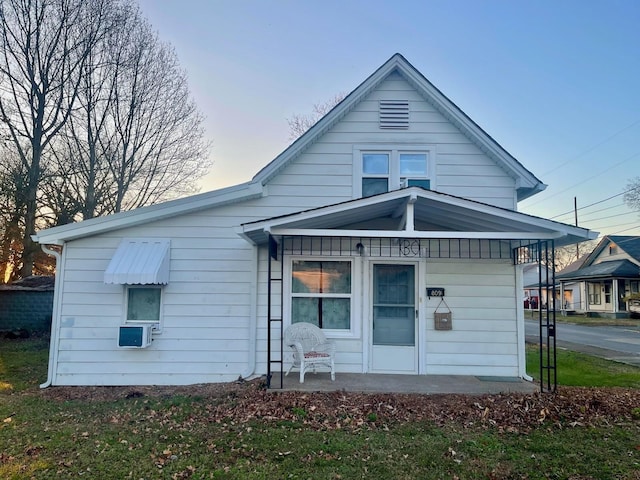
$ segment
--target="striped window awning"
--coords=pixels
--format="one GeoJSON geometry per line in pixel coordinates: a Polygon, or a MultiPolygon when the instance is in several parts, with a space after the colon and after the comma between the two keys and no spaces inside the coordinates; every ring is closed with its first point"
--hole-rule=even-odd
{"type": "Polygon", "coordinates": [[[157,284],[164,285],[169,283],[170,261],[170,239],[135,239],[125,238],[121,242],[113,256],[104,274],[104,284],[157,284]]]}

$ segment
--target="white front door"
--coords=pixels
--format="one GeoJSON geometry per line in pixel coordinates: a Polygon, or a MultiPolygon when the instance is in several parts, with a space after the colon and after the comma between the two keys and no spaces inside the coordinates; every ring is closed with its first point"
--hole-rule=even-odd
{"type": "Polygon", "coordinates": [[[371,316],[372,320],[371,371],[376,372],[399,373],[413,374],[418,372],[416,340],[417,333],[416,284],[416,264],[391,264],[377,263],[372,265],[372,295],[371,316]]]}

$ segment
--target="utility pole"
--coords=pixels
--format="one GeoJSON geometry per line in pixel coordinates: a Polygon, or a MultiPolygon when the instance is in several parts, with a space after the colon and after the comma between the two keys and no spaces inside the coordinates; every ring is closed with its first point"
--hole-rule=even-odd
{"type": "MultiPolygon", "coordinates": [[[[578,197],[574,196],[574,211],[575,225],[577,228],[578,224],[578,220],[577,205],[577,198],[578,197]]],[[[579,258],[579,243],[576,243],[576,260],[580,259],[579,258]]]]}

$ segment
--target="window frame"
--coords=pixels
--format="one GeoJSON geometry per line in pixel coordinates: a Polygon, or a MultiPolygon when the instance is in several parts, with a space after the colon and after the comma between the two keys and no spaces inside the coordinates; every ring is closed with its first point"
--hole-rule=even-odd
{"type": "Polygon", "coordinates": [[[123,321],[123,325],[154,325],[155,327],[154,331],[159,333],[162,331],[163,319],[164,293],[164,285],[153,284],[143,285],[138,285],[124,284],[124,295],[125,299],[124,304],[123,321]],[[129,293],[132,290],[139,290],[142,289],[148,289],[157,290],[159,293],[159,305],[158,320],[146,320],[130,319],[128,318],[129,308],[129,302],[130,298],[129,293]]]}
{"type": "Polygon", "coordinates": [[[292,324],[293,298],[317,298],[321,296],[324,298],[349,298],[350,302],[350,306],[349,329],[334,329],[322,328],[323,333],[329,338],[352,338],[356,337],[357,327],[356,323],[357,315],[355,314],[356,302],[355,303],[357,282],[355,281],[357,272],[355,257],[344,257],[308,256],[292,256],[285,264],[284,289],[287,298],[284,303],[284,311],[286,320],[288,325],[292,324]],[[293,293],[293,284],[292,280],[293,272],[293,265],[294,261],[321,262],[344,262],[350,264],[351,282],[351,291],[349,294],[339,293],[315,294],[317,293],[293,293]]]}
{"type": "Polygon", "coordinates": [[[355,145],[353,148],[353,199],[362,198],[362,184],[364,178],[382,178],[386,177],[388,180],[388,192],[397,190],[403,188],[403,180],[429,180],[429,190],[437,190],[435,173],[436,157],[436,145],[424,144],[390,145],[374,145],[355,145]],[[400,172],[400,154],[425,154],[427,163],[425,176],[403,176],[400,172]],[[389,155],[389,171],[388,175],[368,175],[363,172],[363,154],[385,154],[389,155]]]}
{"type": "Polygon", "coordinates": [[[589,305],[602,305],[602,296],[601,298],[602,288],[603,288],[601,283],[587,282],[587,289],[588,299],[589,305]]]}

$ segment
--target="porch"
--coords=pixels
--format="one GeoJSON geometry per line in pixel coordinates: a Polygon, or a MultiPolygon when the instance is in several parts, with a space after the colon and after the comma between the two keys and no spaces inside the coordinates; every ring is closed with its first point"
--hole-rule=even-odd
{"type": "Polygon", "coordinates": [[[329,372],[307,373],[304,384],[299,383],[299,375],[295,372],[283,377],[283,389],[280,388],[280,372],[273,372],[270,388],[274,391],[289,391],[320,392],[338,391],[368,393],[395,393],[440,394],[461,394],[476,395],[518,392],[525,393],[534,393],[540,390],[540,385],[515,377],[492,377],[445,375],[412,375],[336,373],[336,381],[331,381],[329,372]]]}

